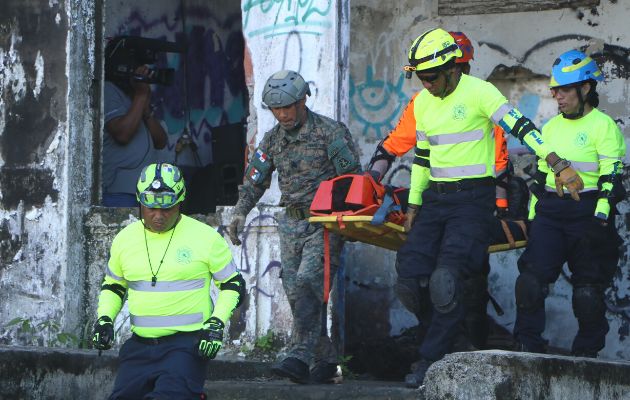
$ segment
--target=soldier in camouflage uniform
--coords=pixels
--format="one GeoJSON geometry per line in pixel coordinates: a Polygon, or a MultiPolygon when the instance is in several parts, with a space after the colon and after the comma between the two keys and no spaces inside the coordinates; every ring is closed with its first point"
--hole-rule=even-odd
{"type": "MultiPolygon", "coordinates": [[[[299,383],[316,382],[330,382],[337,372],[337,354],[329,338],[321,336],[321,314],[323,299],[323,265],[324,255],[323,226],[308,223],[309,208],[320,182],[344,174],[360,172],[359,157],[350,133],[344,124],[312,112],[305,105],[306,95],[310,95],[309,86],[297,72],[283,70],[273,74],[268,80],[263,91],[263,101],[271,110],[278,123],[264,135],[246,170],[244,184],[239,187],[239,198],[228,232],[233,243],[239,245],[238,233],[244,224],[245,218],[270,185],[273,169],[277,170],[281,196],[280,205],[286,207],[286,212],[278,219],[280,240],[282,269],[281,276],[283,285],[293,316],[292,336],[288,356],[271,368],[275,373],[299,383]]],[[[339,255],[343,244],[339,236],[330,234],[331,281],[339,262],[339,255]]]]}

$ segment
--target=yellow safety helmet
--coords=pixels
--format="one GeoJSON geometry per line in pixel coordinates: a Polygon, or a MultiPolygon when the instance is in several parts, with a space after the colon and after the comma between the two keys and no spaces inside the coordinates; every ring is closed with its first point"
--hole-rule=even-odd
{"type": "Polygon", "coordinates": [[[414,40],[409,50],[408,56],[409,64],[403,68],[407,73],[409,78],[412,71],[421,71],[443,66],[453,59],[464,56],[462,52],[455,40],[448,32],[440,28],[436,28],[425,32],[414,40]]]}

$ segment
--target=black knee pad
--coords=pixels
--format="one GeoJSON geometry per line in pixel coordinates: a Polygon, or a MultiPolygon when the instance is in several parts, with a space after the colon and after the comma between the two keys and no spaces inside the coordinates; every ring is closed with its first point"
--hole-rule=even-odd
{"type": "Polygon", "coordinates": [[[516,302],[518,310],[531,313],[544,306],[545,299],[548,294],[548,286],[528,270],[520,274],[516,281],[515,288],[515,292],[516,302]]]}
{"type": "Polygon", "coordinates": [[[396,295],[405,308],[418,317],[427,308],[428,298],[428,278],[398,278],[394,286],[394,290],[396,295]]]}
{"type": "Polygon", "coordinates": [[[606,308],[603,297],[603,288],[599,285],[587,285],[581,284],[574,286],[573,290],[572,303],[574,314],[578,320],[586,323],[595,322],[605,314],[606,308]]]}
{"type": "Polygon", "coordinates": [[[429,289],[431,301],[436,311],[440,313],[447,313],[453,310],[458,305],[459,279],[458,275],[453,269],[445,267],[437,267],[431,275],[429,282],[429,289]]]}

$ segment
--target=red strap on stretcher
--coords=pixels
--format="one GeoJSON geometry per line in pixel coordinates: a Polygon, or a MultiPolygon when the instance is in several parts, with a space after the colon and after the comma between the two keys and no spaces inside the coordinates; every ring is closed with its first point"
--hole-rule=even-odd
{"type": "Polygon", "coordinates": [[[343,215],[339,214],[338,216],[337,214],[336,220],[340,229],[345,229],[346,227],[345,223],[343,221],[343,215]]]}
{"type": "Polygon", "coordinates": [[[324,237],[324,284],[323,303],[327,303],[329,299],[330,287],[330,251],[329,234],[328,229],[324,227],[323,233],[324,237]]]}

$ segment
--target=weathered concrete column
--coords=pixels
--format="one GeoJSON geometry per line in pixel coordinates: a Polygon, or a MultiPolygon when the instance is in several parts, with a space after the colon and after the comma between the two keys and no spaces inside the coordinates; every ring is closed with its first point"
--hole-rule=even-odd
{"type": "MultiPolygon", "coordinates": [[[[27,319],[31,324],[58,325],[61,331],[79,335],[84,325],[84,315],[81,311],[86,252],[83,246],[83,218],[94,196],[93,171],[99,113],[98,108],[100,84],[98,19],[101,1],[65,0],[44,2],[30,0],[3,2],[4,11],[0,17],[0,57],[3,67],[0,76],[0,328],[15,318],[27,319]]],[[[23,332],[31,343],[42,343],[46,335],[53,333],[42,328],[39,332],[23,332]]],[[[13,342],[20,334],[19,329],[0,329],[1,342],[13,342]]]]}

